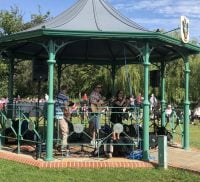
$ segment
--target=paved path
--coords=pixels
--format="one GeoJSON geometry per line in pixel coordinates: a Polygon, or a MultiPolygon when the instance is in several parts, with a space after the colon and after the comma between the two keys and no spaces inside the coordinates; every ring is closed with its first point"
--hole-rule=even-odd
{"type": "MultiPolygon", "coordinates": [[[[168,147],[168,166],[175,167],[183,169],[185,169],[193,171],[200,173],[200,151],[198,150],[191,149],[189,150],[185,150],[178,147],[168,147]]],[[[155,160],[157,163],[158,161],[158,150],[151,150],[150,155],[151,156],[156,159],[155,160]]]]}

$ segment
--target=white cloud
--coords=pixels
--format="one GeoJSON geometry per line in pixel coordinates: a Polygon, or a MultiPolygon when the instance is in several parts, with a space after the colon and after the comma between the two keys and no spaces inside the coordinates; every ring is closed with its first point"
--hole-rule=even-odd
{"type": "Polygon", "coordinates": [[[159,12],[162,13],[167,16],[173,16],[184,15],[195,18],[200,18],[200,1],[195,4],[194,3],[193,1],[191,4],[189,4],[185,2],[186,3],[180,3],[179,1],[172,6],[167,6],[159,9],[159,12]]]}
{"type": "Polygon", "coordinates": [[[113,3],[117,9],[124,11],[130,11],[146,9],[147,10],[152,10],[166,5],[172,0],[147,0],[135,1],[131,0],[129,1],[125,1],[122,3],[114,3],[113,1],[113,3]]]}
{"type": "Polygon", "coordinates": [[[110,1],[115,7],[115,8],[119,10],[124,14],[128,15],[128,17],[134,19],[132,20],[139,24],[149,29],[154,30],[158,28],[163,29],[167,30],[166,31],[179,27],[180,21],[180,16],[182,15],[187,16],[190,20],[190,33],[191,37],[195,37],[199,39],[200,39],[200,0],[110,0],[110,1]]]}
{"type": "Polygon", "coordinates": [[[200,1],[194,0],[175,0],[177,1],[171,0],[139,0],[141,1],[129,0],[130,1],[121,0],[121,1],[113,2],[115,8],[123,12],[124,11],[129,12],[133,12],[136,10],[148,11],[152,11],[154,13],[159,13],[164,15],[162,16],[175,16],[186,15],[195,18],[199,18],[200,16],[200,1]]]}

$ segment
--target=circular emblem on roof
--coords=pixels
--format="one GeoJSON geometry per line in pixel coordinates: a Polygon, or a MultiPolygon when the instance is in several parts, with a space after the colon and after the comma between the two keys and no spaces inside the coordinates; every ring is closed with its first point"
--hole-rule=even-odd
{"type": "Polygon", "coordinates": [[[189,19],[187,17],[183,16],[181,16],[181,38],[184,43],[188,43],[189,41],[189,19]]]}
{"type": "Polygon", "coordinates": [[[82,133],[84,129],[84,126],[81,124],[74,124],[73,126],[75,134],[76,133],[82,133]]]}
{"type": "Polygon", "coordinates": [[[114,125],[113,129],[115,133],[119,133],[119,134],[123,132],[123,125],[119,123],[118,123],[114,125]]]}

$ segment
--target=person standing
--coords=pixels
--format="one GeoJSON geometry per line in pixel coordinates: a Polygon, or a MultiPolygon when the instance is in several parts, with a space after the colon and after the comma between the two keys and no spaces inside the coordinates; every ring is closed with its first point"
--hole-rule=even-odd
{"type": "Polygon", "coordinates": [[[62,85],[60,91],[60,93],[56,96],[55,111],[55,117],[58,121],[60,129],[61,136],[62,142],[61,140],[62,148],[63,149],[67,147],[67,141],[69,130],[68,121],[69,123],[70,118],[68,115],[66,118],[66,114],[65,114],[68,109],[69,97],[65,94],[67,94],[67,87],[66,85],[62,85]]]}
{"type": "Polygon", "coordinates": [[[85,103],[86,102],[88,101],[88,97],[86,93],[84,93],[83,97],[82,95],[82,99],[85,103]]]}
{"type": "Polygon", "coordinates": [[[141,107],[143,99],[142,95],[141,94],[140,92],[136,99],[137,105],[139,107],[141,107]]]}
{"type": "Polygon", "coordinates": [[[101,107],[103,103],[102,94],[101,96],[102,86],[100,84],[96,84],[93,91],[91,93],[89,99],[91,111],[91,118],[89,120],[89,129],[91,136],[92,134],[92,139],[91,144],[94,145],[95,145],[96,138],[96,134],[99,132],[100,126],[100,116],[99,111],[100,113],[100,107],[101,107]]]}
{"type": "Polygon", "coordinates": [[[154,95],[153,93],[150,98],[150,108],[151,112],[154,110],[157,105],[158,102],[155,96],[154,95]]]}
{"type": "MultiPolygon", "coordinates": [[[[123,107],[126,106],[126,97],[125,97],[123,92],[122,90],[118,90],[116,94],[115,100],[113,101],[112,106],[113,104],[112,110],[111,119],[110,119],[113,125],[118,123],[122,124],[123,116],[123,107]]],[[[113,140],[119,140],[120,138],[120,134],[113,131],[113,140]]]]}

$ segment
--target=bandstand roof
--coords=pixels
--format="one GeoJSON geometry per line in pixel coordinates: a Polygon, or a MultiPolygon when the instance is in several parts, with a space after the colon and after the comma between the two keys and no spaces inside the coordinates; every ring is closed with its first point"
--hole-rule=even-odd
{"type": "Polygon", "coordinates": [[[200,52],[200,47],[192,44],[185,44],[179,40],[158,32],[153,32],[146,29],[122,15],[105,0],[79,0],[73,6],[54,18],[42,24],[18,33],[6,36],[0,37],[0,51],[11,51],[15,58],[24,59],[31,59],[35,57],[44,59],[48,59],[48,55],[43,45],[50,40],[55,40],[58,45],[65,43],[65,45],[57,52],[56,57],[57,63],[68,64],[88,64],[111,65],[124,65],[124,60],[128,64],[138,64],[143,63],[141,51],[143,49],[145,42],[149,42],[150,47],[152,50],[150,58],[151,62],[171,61],[181,57],[179,52],[186,54],[196,54],[200,52]]]}

